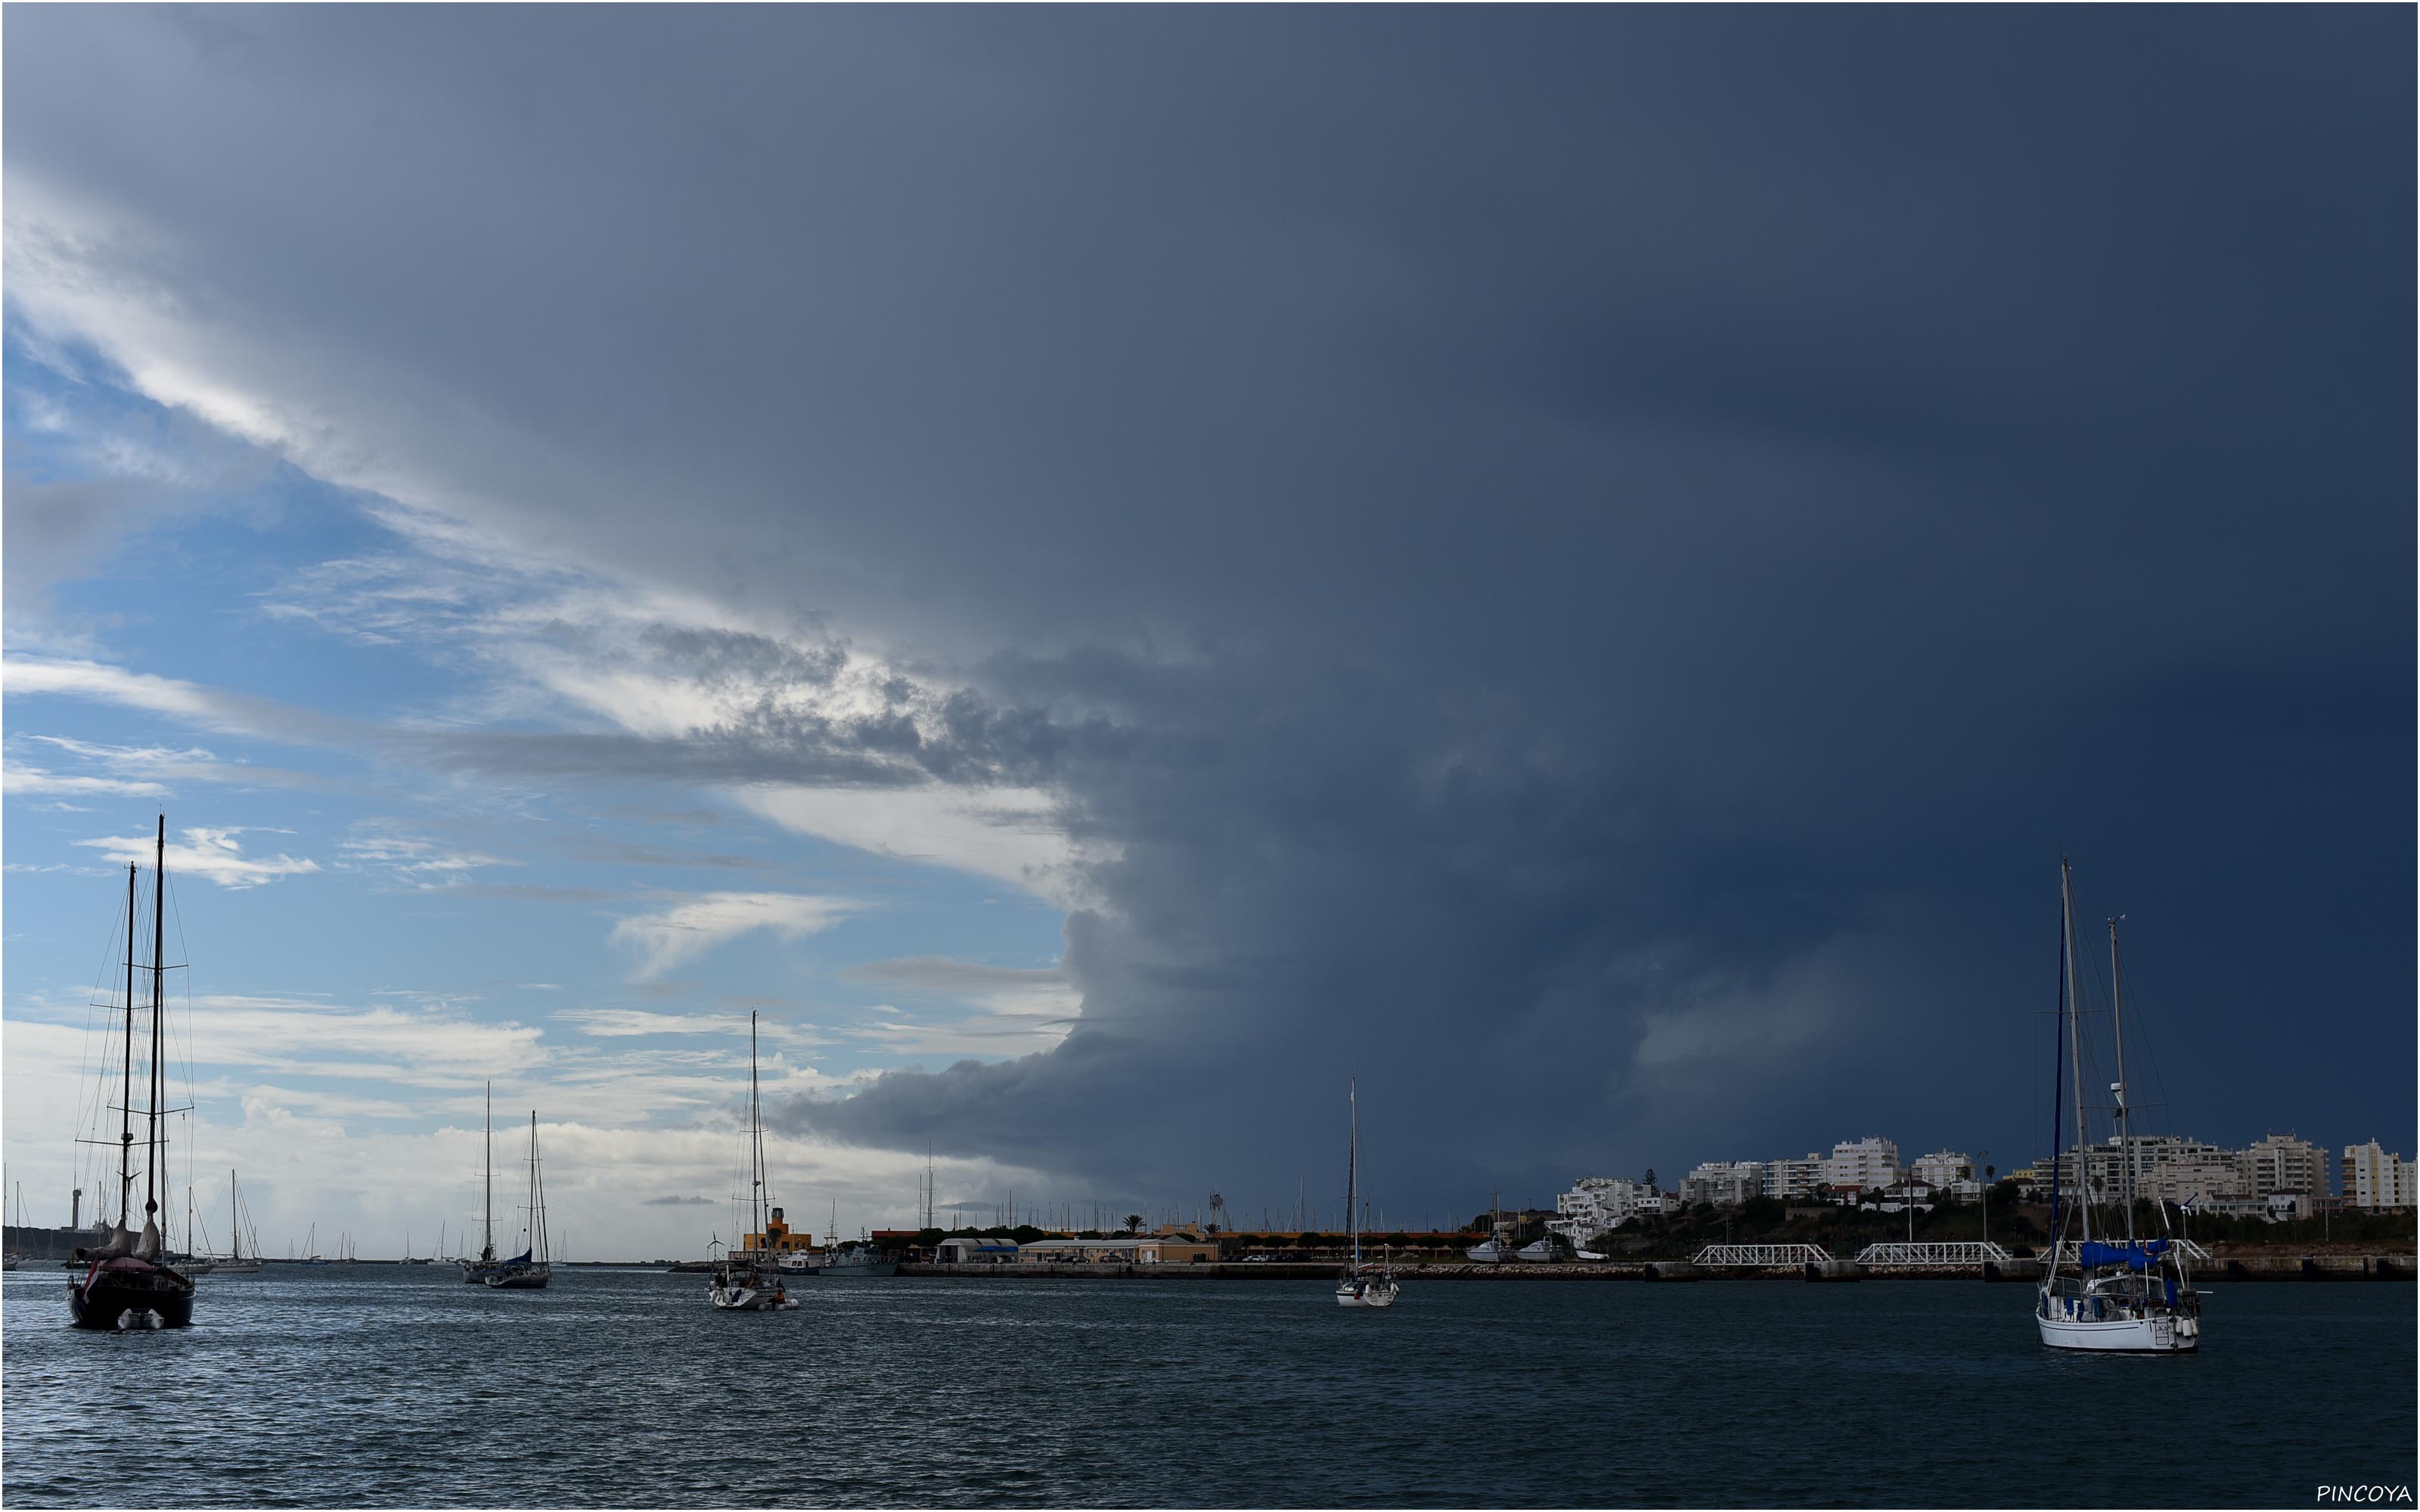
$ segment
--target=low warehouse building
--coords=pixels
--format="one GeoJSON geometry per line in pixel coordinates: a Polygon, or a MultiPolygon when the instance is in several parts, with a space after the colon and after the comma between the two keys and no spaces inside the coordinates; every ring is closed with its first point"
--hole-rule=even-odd
{"type": "Polygon", "coordinates": [[[1209,1263],[1218,1259],[1218,1244],[1186,1236],[1136,1235],[1102,1240],[1047,1239],[1031,1242],[1019,1247],[1018,1260],[1027,1264],[1167,1264],[1209,1263]]]}

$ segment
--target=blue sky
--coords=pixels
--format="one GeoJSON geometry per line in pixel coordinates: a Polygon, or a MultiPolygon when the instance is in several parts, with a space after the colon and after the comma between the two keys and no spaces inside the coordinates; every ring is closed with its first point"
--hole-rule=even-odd
{"type": "Polygon", "coordinates": [[[2086,922],[2121,912],[2166,1128],[2231,1144],[2290,1129],[2327,1145],[2412,1141],[2412,16],[2397,10],[1182,11],[16,8],[6,16],[6,1140],[37,1214],[58,1215],[117,848],[166,810],[192,969],[197,1171],[241,1167],[269,1240],[349,1230],[376,1254],[469,1212],[479,1088],[543,1120],[560,1227],[592,1253],[696,1253],[730,1189],[745,1015],[764,1015],[781,1195],[849,1227],[905,1218],[929,1149],[944,1199],[1191,1211],[1219,1189],[1244,1211],[1339,1199],[1343,1085],[1357,1076],[1369,1184],[1400,1215],[1547,1198],[1574,1177],[1794,1154],[1870,1133],[2019,1160],[2043,1152],[2057,858],[2074,857],[2086,922]]]}
{"type": "MultiPolygon", "coordinates": [[[[96,547],[99,574],[51,582],[9,649],[22,667],[65,679],[33,692],[12,678],[8,727],[8,1011],[13,1080],[90,1052],[88,1004],[117,918],[121,853],[168,814],[177,921],[191,950],[197,1185],[223,1194],[228,1162],[244,1165],[265,1241],[347,1230],[378,1254],[476,1214],[474,1131],[488,1077],[507,1118],[619,1130],[728,1124],[744,1081],[748,1013],[762,1014],[768,1080],[781,1092],[838,1090],[884,1069],[1018,1054],[1057,1041],[1075,1005],[1058,967],[1063,907],[1014,875],[982,875],[914,848],[847,845],[768,824],[726,794],[649,782],[468,780],[380,749],[363,732],[472,721],[544,728],[567,715],[531,691],[487,660],[475,619],[516,611],[532,584],[442,555],[380,522],[388,502],[323,483],[229,437],[200,433],[87,350],[55,366],[13,332],[7,352],[11,486],[162,487],[126,538],[96,547]],[[299,1162],[285,1118],[359,1149],[299,1162]],[[131,685],[147,678],[207,690],[211,714],[131,685]],[[1002,970],[932,974],[919,957],[1002,970]],[[375,583],[375,625],[355,612],[363,583],[375,583]]],[[[666,1169],[657,1190],[619,1192],[581,1167],[577,1127],[557,1157],[558,1222],[582,1238],[638,1233],[687,1254],[699,1210],[648,1210],[634,1198],[728,1196],[729,1174],[715,1160],[666,1169]]],[[[902,1165],[785,1149],[781,1190],[826,1215],[836,1199],[851,1226],[902,1218],[916,1192],[902,1165]]],[[[10,1098],[11,1169],[46,1217],[71,1182],[50,1097],[28,1090],[10,1098]]],[[[985,1199],[998,1172],[954,1163],[943,1198],[985,1199]]],[[[551,574],[540,592],[599,590],[551,574]]]]}

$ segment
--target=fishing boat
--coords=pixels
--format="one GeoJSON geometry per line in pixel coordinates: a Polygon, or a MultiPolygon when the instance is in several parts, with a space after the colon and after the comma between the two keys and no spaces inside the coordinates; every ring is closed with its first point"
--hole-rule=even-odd
{"type": "Polygon", "coordinates": [[[830,1279],[862,1279],[888,1277],[897,1274],[899,1262],[876,1248],[869,1238],[861,1236],[859,1240],[828,1248],[816,1273],[830,1279]]]}
{"type": "Polygon", "coordinates": [[[799,1304],[788,1298],[784,1280],[770,1257],[766,1164],[761,1120],[761,1099],[757,1069],[757,1015],[751,1011],[750,1146],[752,1201],[759,1243],[739,1253],[726,1250],[706,1290],[710,1306],[721,1311],[766,1311],[796,1308],[799,1304]]]}
{"type": "Polygon", "coordinates": [[[529,1171],[528,1202],[528,1225],[524,1231],[524,1248],[520,1255],[493,1263],[479,1279],[490,1289],[543,1289],[551,1278],[536,1112],[532,1110],[527,1162],[529,1171]]]}
{"type": "Polygon", "coordinates": [[[1359,1204],[1357,1190],[1357,1084],[1348,1081],[1349,1136],[1346,1206],[1348,1221],[1349,1257],[1336,1288],[1336,1302],[1342,1306],[1381,1308],[1392,1305],[1401,1292],[1393,1276],[1390,1249],[1383,1249],[1381,1261],[1367,1264],[1362,1257],[1359,1204]]]}
{"type": "Polygon", "coordinates": [[[130,1231],[132,1185],[133,1108],[132,1054],[137,1034],[136,964],[138,878],[135,865],[128,866],[123,1051],[120,1059],[117,1218],[105,1243],[75,1252],[83,1273],[70,1273],[70,1310],[72,1326],[94,1330],[190,1326],[194,1300],[194,1283],[165,1262],[159,1203],[165,1141],[160,1129],[163,1090],[164,923],[164,817],[160,816],[155,848],[147,1069],[146,1080],[146,1199],[141,1231],[130,1231]]]}
{"type": "Polygon", "coordinates": [[[2137,1236],[2132,1151],[2135,1135],[2127,1097],[2118,919],[2108,920],[2111,964],[2110,1015],[2118,1080],[2110,1085],[2113,1140],[2120,1153],[2118,1206],[2123,1212],[2122,1228],[2096,1238],[2083,1076],[2084,1045],[2078,1003],[2071,871],[2061,858],[2062,924],[2057,1049],[2054,1073],[2053,1250],[2037,1295],[2036,1317],[2040,1341],[2047,1347],[2070,1350],[2171,1354],[2197,1351],[2201,1305],[2188,1271],[2186,1252],[2169,1236],[2137,1236]],[[2071,1205],[2063,1205],[2060,1182],[2061,1072],[2068,1073],[2073,1095],[2077,1184],[2071,1205]]]}

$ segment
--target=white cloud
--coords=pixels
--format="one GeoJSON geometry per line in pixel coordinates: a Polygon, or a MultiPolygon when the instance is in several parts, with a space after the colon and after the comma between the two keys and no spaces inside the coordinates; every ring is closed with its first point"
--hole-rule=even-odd
{"type": "Polygon", "coordinates": [[[936,864],[1012,883],[1058,903],[1070,903],[1076,886],[1074,848],[1055,821],[1055,800],[1046,793],[1029,789],[970,790],[929,784],[905,789],[870,790],[765,785],[738,789],[735,795],[745,807],[783,827],[895,858],[936,864]]]}
{"type": "Polygon", "coordinates": [[[566,1010],[551,1015],[554,1020],[575,1024],[582,1034],[599,1037],[627,1037],[668,1034],[684,1035],[713,1034],[727,1035],[745,1027],[745,1017],[726,1014],[670,1014],[634,1010],[606,1009],[566,1010]]]}
{"type": "Polygon", "coordinates": [[[38,767],[11,764],[0,776],[0,783],[9,795],[53,793],[141,796],[165,796],[169,790],[160,782],[126,779],[66,776],[54,774],[38,767]]]}
{"type": "Polygon", "coordinates": [[[717,892],[694,896],[660,912],[621,919],[613,932],[614,941],[635,948],[642,954],[638,977],[659,977],[670,968],[752,931],[771,930],[787,939],[823,931],[862,906],[848,899],[770,892],[717,892]]]}
{"type": "MultiPolygon", "coordinates": [[[[246,857],[235,837],[245,831],[240,827],[220,828],[198,826],[181,830],[185,842],[165,847],[165,863],[172,875],[197,875],[225,887],[251,887],[287,876],[320,872],[315,860],[284,855],[263,857],[246,857]]],[[[109,837],[74,841],[75,845],[101,850],[112,863],[147,865],[155,861],[156,836],[109,837]]]]}
{"type": "Polygon", "coordinates": [[[194,683],[145,674],[89,660],[13,656],[0,663],[0,691],[11,696],[52,694],[73,697],[163,714],[216,728],[234,728],[222,697],[194,683]]]}

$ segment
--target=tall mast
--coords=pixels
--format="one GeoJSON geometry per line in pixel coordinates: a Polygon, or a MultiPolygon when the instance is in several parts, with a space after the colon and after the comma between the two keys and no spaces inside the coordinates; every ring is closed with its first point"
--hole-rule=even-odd
{"type": "Polygon", "coordinates": [[[2128,1245],[2134,1242],[2133,1187],[2132,1179],[2133,1164],[2130,1113],[2128,1109],[2123,1045],[2118,918],[2107,920],[2112,961],[2112,1008],[2118,1079],[2112,1089],[2115,1102],[2114,1119],[2119,1142],[2121,1164],[2121,1189],[2128,1245]]]}
{"type": "Polygon", "coordinates": [[[766,1220],[764,1168],[764,1153],[761,1126],[761,1102],[757,1066],[757,1013],[752,1010],[751,1031],[752,1187],[761,1247],[769,1242],[768,1227],[766,1220]]]}
{"type": "Polygon", "coordinates": [[[534,1109],[531,1116],[529,1164],[532,1244],[535,1259],[546,1259],[546,1239],[538,1145],[537,1115],[534,1109]]]}
{"type": "Polygon", "coordinates": [[[483,1232],[484,1243],[481,1258],[486,1261],[494,1259],[492,1216],[492,1081],[487,1084],[486,1101],[487,1106],[486,1118],[483,1232]]]}
{"type": "Polygon", "coordinates": [[[164,956],[164,813],[159,817],[155,856],[154,957],[152,975],[152,1031],[147,1136],[147,1227],[155,1221],[158,1206],[159,1122],[162,1084],[160,1059],[163,1044],[161,1018],[163,1001],[164,956]]]}
{"type": "Polygon", "coordinates": [[[1357,1265],[1360,1254],[1357,1218],[1357,1079],[1348,1078],[1349,1124],[1347,1208],[1348,1234],[1353,1262],[1357,1265]]]}
{"type": "Polygon", "coordinates": [[[131,1211],[131,1119],[132,1099],[131,1055],[134,1033],[135,996],[134,991],[137,867],[130,862],[128,874],[125,999],[126,1026],[121,1072],[121,1139],[119,1224],[122,1228],[131,1211]]]}
{"type": "Polygon", "coordinates": [[[230,1173],[230,1257],[240,1259],[240,1229],[238,1215],[238,1203],[236,1182],[236,1173],[232,1167],[230,1173]]]}
{"type": "MultiPolygon", "coordinates": [[[[2073,1088],[2078,1170],[2078,1199],[2082,1242],[2090,1242],[2090,1189],[2086,1123],[2081,1081],[2079,1020],[2081,1006],[2076,996],[2071,875],[2068,860],[2061,858],[2063,919],[2062,937],[2070,1012],[2069,1023],[2071,1071],[2073,1088]]],[[[2054,1264],[2056,1241],[2054,1237],[2054,1264]]]]}

